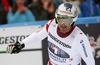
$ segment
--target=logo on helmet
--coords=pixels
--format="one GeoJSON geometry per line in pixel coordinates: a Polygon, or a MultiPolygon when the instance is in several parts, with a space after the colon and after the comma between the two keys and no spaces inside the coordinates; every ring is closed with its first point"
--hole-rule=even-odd
{"type": "Polygon", "coordinates": [[[65,3],[64,5],[66,8],[66,10],[71,12],[72,4],[68,3],[65,3]]]}
{"type": "Polygon", "coordinates": [[[73,14],[74,13],[70,12],[60,10],[61,13],[69,14],[73,14]]]}

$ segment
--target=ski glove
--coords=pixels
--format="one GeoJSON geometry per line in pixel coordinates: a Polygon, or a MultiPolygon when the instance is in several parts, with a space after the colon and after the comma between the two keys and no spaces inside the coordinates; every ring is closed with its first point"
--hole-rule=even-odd
{"type": "Polygon", "coordinates": [[[19,53],[22,49],[23,48],[26,46],[21,42],[17,42],[14,44],[8,45],[6,51],[6,52],[11,54],[13,53],[16,54],[14,53],[19,53]]]}

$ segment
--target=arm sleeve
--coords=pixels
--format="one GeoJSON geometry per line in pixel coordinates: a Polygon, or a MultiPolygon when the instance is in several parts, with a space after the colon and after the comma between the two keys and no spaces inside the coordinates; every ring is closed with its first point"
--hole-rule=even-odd
{"type": "Polygon", "coordinates": [[[53,20],[50,21],[43,27],[38,31],[35,32],[22,41],[25,45],[25,46],[29,46],[30,45],[38,42],[42,40],[48,36],[48,31],[47,31],[51,21],[53,20]],[[48,24],[49,24],[49,25],[48,26],[48,24]]]}
{"type": "Polygon", "coordinates": [[[11,12],[8,13],[7,16],[8,23],[14,23],[15,19],[16,21],[20,15],[18,11],[14,14],[11,12]]]}
{"type": "Polygon", "coordinates": [[[77,41],[78,41],[78,46],[77,49],[83,60],[84,60],[87,65],[95,65],[94,57],[93,57],[92,49],[88,40],[88,38],[85,36],[85,34],[78,36],[78,40],[77,41]],[[79,40],[79,41],[78,40],[79,40]]]}
{"type": "Polygon", "coordinates": [[[35,21],[35,17],[34,16],[30,10],[27,10],[25,13],[25,14],[27,17],[27,21],[35,21]]]}

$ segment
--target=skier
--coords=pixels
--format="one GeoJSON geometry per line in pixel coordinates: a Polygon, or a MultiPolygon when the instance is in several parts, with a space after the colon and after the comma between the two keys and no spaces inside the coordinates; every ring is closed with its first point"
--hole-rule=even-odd
{"type": "Polygon", "coordinates": [[[76,7],[71,3],[67,2],[66,3],[62,3],[58,8],[55,13],[55,18],[46,23],[40,30],[35,32],[25,39],[20,42],[18,42],[14,44],[8,45],[7,50],[7,52],[11,54],[14,53],[19,53],[23,48],[35,43],[42,40],[47,37],[48,37],[48,48],[49,60],[47,65],[81,65],[81,59],[83,59],[87,65],[95,65],[95,62],[93,56],[91,47],[87,37],[86,36],[81,30],[81,29],[76,26],[75,27],[75,23],[77,19],[78,15],[76,7]]]}

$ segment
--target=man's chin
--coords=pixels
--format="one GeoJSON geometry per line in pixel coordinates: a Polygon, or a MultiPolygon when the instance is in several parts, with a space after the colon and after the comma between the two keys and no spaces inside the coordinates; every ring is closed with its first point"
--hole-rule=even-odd
{"type": "Polygon", "coordinates": [[[60,32],[65,34],[66,33],[68,32],[64,31],[60,31],[60,32]]]}

